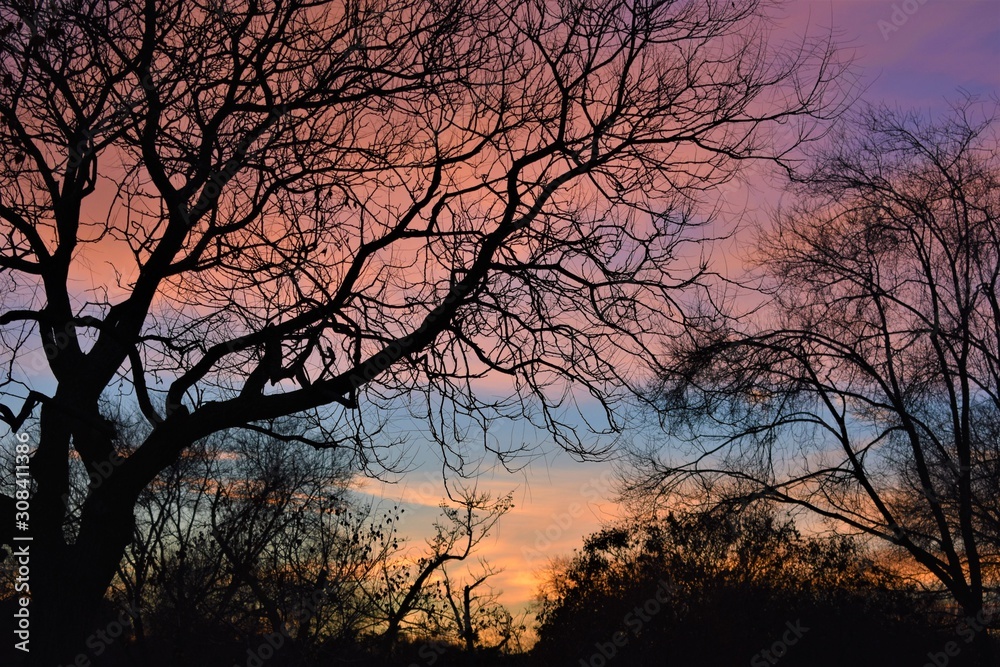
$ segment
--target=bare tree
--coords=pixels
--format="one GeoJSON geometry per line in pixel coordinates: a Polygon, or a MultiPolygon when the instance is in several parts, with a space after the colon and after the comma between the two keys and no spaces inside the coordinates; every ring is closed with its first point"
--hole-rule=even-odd
{"type": "MultiPolygon", "coordinates": [[[[869,108],[822,152],[797,184],[798,202],[760,236],[760,263],[770,301],[755,315],[743,319],[709,318],[674,347],[675,366],[657,392],[669,431],[689,438],[695,458],[654,457],[633,491],[679,492],[692,482],[734,477],[744,496],[763,497],[807,509],[846,529],[888,542],[938,580],[968,617],[981,616],[1000,586],[1000,550],[997,439],[1000,404],[1000,159],[995,108],[967,98],[941,120],[869,108]]],[[[988,632],[976,636],[983,665],[990,664],[988,632]]]]}
{"type": "MultiPolygon", "coordinates": [[[[211,437],[194,444],[145,488],[136,502],[134,538],[125,550],[112,585],[113,597],[120,607],[130,609],[135,637],[143,649],[146,636],[148,614],[158,615],[166,605],[175,610],[178,624],[195,624],[200,617],[196,606],[212,599],[211,589],[221,579],[218,555],[205,553],[205,527],[202,518],[208,510],[213,488],[221,479],[219,437],[211,437]],[[201,561],[192,569],[191,562],[201,561]]],[[[118,418],[119,430],[128,433],[126,452],[142,440],[145,424],[118,418]]],[[[88,490],[85,485],[76,495],[80,499],[71,506],[80,508],[88,490]]],[[[154,633],[167,636],[166,628],[154,621],[154,633]]]]}
{"type": "Polygon", "coordinates": [[[481,562],[481,573],[466,584],[462,579],[455,584],[446,567],[442,567],[442,581],[444,588],[445,598],[457,636],[462,640],[466,653],[474,653],[482,644],[484,631],[491,630],[495,633],[497,642],[496,648],[502,650],[512,638],[512,628],[514,620],[510,613],[498,604],[498,595],[486,582],[499,571],[485,562],[481,562]],[[484,587],[489,592],[483,593],[476,591],[484,587]]]}
{"type": "MultiPolygon", "coordinates": [[[[629,359],[652,361],[655,335],[678,317],[677,290],[696,281],[703,265],[686,261],[698,192],[729,177],[742,159],[783,162],[792,148],[815,134],[817,121],[838,111],[840,67],[823,41],[789,49],[767,43],[771,5],[763,0],[573,0],[423,0],[244,0],[225,4],[195,0],[4,0],[0,5],[0,263],[6,296],[0,319],[5,371],[1,416],[14,431],[40,407],[38,445],[33,457],[34,615],[39,650],[73,652],[133,535],[133,506],[142,489],[196,440],[231,427],[303,412],[323,427],[312,432],[317,447],[352,446],[376,458],[381,420],[403,395],[444,444],[443,428],[523,414],[553,431],[562,445],[593,456],[562,415],[568,388],[594,396],[606,408],[597,430],[616,428],[615,391],[634,382],[629,359]],[[113,427],[98,408],[102,392],[126,384],[153,430],[84,503],[78,535],[68,542],[62,530],[70,448],[90,470],[114,453],[113,427]],[[509,378],[515,401],[477,398],[475,383],[486,375],[509,378]]],[[[451,465],[460,467],[460,452],[445,452],[451,465]]]]}
{"type": "MultiPolygon", "coordinates": [[[[204,642],[214,635],[215,643],[227,649],[232,642],[256,640],[258,634],[279,633],[287,653],[312,651],[325,641],[353,640],[370,625],[375,610],[367,601],[367,589],[385,561],[401,549],[394,532],[382,530],[384,520],[398,519],[399,513],[378,515],[347,492],[351,469],[340,451],[318,451],[259,432],[244,431],[209,437],[193,446],[143,493],[138,504],[136,537],[127,550],[114,585],[125,594],[125,604],[150,617],[151,634],[177,651],[174,659],[182,664],[205,654],[204,642]]],[[[273,430],[288,434],[294,422],[287,421],[273,430]]]]}
{"type": "Polygon", "coordinates": [[[429,551],[416,560],[415,566],[383,561],[382,582],[372,591],[385,611],[386,626],[383,635],[386,646],[391,649],[398,638],[405,622],[416,616],[432,616],[438,613],[429,584],[436,575],[446,577],[445,568],[449,563],[465,561],[513,505],[509,494],[498,498],[471,490],[464,490],[457,497],[458,507],[442,504],[442,515],[434,525],[435,535],[427,541],[429,551]]]}

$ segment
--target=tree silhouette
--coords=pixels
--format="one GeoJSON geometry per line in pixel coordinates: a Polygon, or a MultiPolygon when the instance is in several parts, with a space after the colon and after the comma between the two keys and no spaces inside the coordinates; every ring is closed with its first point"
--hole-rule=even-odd
{"type": "MultiPolygon", "coordinates": [[[[418,604],[426,597],[431,577],[442,572],[447,564],[466,560],[482,540],[486,538],[501,518],[513,506],[509,495],[498,498],[471,490],[463,490],[454,500],[460,507],[452,507],[446,504],[441,504],[442,516],[434,523],[435,535],[427,541],[429,553],[419,558],[415,568],[396,569],[393,573],[390,563],[385,563],[384,580],[386,585],[377,591],[385,610],[387,626],[383,637],[390,649],[398,638],[404,621],[418,609],[418,604]]],[[[424,609],[424,613],[434,610],[424,609]]]]}
{"type": "MultiPolygon", "coordinates": [[[[243,430],[210,436],[189,447],[179,460],[162,472],[140,496],[136,509],[135,537],[126,550],[110,592],[110,602],[130,614],[137,658],[144,664],[219,664],[236,654],[244,661],[247,648],[256,649],[266,635],[281,636],[282,659],[303,662],[328,645],[352,646],[382,620],[371,600],[386,560],[398,557],[400,537],[385,525],[399,519],[398,507],[382,514],[350,493],[351,467],[344,451],[314,449],[300,443],[289,443],[259,432],[243,430]]],[[[109,656],[121,654],[121,641],[100,657],[106,664],[116,664],[109,656]]],[[[86,491],[85,483],[72,493],[71,508],[77,508],[86,491]]],[[[294,420],[275,426],[278,432],[295,432],[294,420]]],[[[142,423],[132,425],[141,442],[142,423]]]]}
{"type": "Polygon", "coordinates": [[[912,586],[877,562],[850,537],[806,538],[799,533],[792,521],[779,517],[771,505],[739,505],[645,520],[632,519],[591,534],[571,560],[554,569],[540,594],[539,641],[531,654],[534,662],[555,667],[616,662],[644,667],[671,664],[699,666],[750,664],[796,666],[918,664],[928,651],[944,644],[948,634],[934,620],[931,606],[916,597],[912,586]],[[775,653],[763,654],[784,637],[790,641],[775,653]]]}
{"type": "MultiPolygon", "coordinates": [[[[696,462],[654,460],[634,489],[675,489],[694,478],[736,478],[745,494],[803,507],[851,532],[860,532],[888,543],[936,578],[969,618],[988,614],[1000,586],[997,426],[1000,415],[1000,188],[1000,166],[994,109],[967,98],[941,121],[870,108],[819,157],[797,185],[800,201],[761,236],[760,258],[770,300],[757,318],[707,320],[674,348],[675,369],[666,375],[659,393],[665,421],[676,434],[696,435],[696,462]]],[[[992,663],[988,631],[974,637],[984,665],[992,663]]]]}
{"type": "Polygon", "coordinates": [[[321,447],[352,446],[369,459],[385,453],[370,446],[402,396],[459,467],[447,428],[524,413],[552,431],[563,446],[591,455],[563,414],[567,386],[595,397],[605,408],[604,428],[615,428],[614,390],[634,383],[624,358],[653,358],[655,334],[679,317],[677,290],[696,281],[703,267],[686,261],[698,192],[731,176],[743,159],[783,161],[794,146],[814,136],[817,121],[838,111],[840,67],[824,42],[790,50],[767,44],[767,2],[428,0],[243,0],[238,2],[78,0],[4,0],[0,6],[0,265],[7,295],[1,318],[6,373],[1,417],[16,431],[38,410],[38,440],[32,460],[33,610],[40,662],[71,656],[133,535],[133,507],[142,489],[194,442],[214,432],[303,412],[316,426],[300,436],[321,447]],[[90,471],[114,454],[114,424],[100,413],[101,395],[125,384],[153,430],[84,502],[78,533],[69,542],[62,531],[71,447],[90,471]],[[515,401],[498,401],[475,391],[484,376],[508,378],[515,401]]]}

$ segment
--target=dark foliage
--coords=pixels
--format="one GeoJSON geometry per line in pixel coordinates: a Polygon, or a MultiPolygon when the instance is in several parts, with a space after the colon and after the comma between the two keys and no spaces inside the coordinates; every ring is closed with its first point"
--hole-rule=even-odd
{"type": "Polygon", "coordinates": [[[597,665],[613,655],[616,665],[773,665],[763,651],[787,666],[922,664],[928,651],[938,650],[951,638],[932,605],[900,578],[865,554],[856,541],[843,537],[828,539],[802,537],[791,521],[780,519],[767,509],[751,507],[736,511],[701,513],[615,526],[588,537],[583,548],[566,566],[555,571],[541,599],[540,640],[533,653],[538,665],[557,666],[597,665]]]}

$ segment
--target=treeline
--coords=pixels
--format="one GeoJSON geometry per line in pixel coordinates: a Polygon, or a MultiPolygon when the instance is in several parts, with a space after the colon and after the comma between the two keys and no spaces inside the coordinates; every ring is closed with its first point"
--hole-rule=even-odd
{"type": "Polygon", "coordinates": [[[541,594],[538,619],[539,641],[532,652],[533,664],[600,667],[610,663],[640,667],[672,665],[831,666],[925,665],[938,652],[944,657],[936,666],[976,664],[961,652],[976,632],[936,595],[894,569],[882,554],[871,552],[848,536],[805,537],[790,519],[779,517],[770,505],[722,506],[712,510],[623,523],[591,535],[573,558],[554,567],[541,594]],[[955,656],[944,652],[952,642],[955,656]]]}
{"type": "MultiPolygon", "coordinates": [[[[89,637],[75,665],[164,665],[274,667],[289,665],[530,665],[577,667],[691,665],[942,665],[975,665],[967,646],[983,628],[975,619],[965,619],[925,582],[904,576],[886,553],[845,535],[805,536],[770,503],[715,503],[710,510],[629,519],[589,536],[571,558],[553,561],[540,588],[533,622],[502,607],[489,581],[496,570],[485,562],[458,578],[454,566],[467,559],[510,506],[510,499],[468,494],[457,505],[444,505],[433,536],[417,555],[396,529],[405,510],[397,505],[378,510],[351,491],[352,466],[340,449],[318,450],[247,429],[201,441],[145,490],[136,509],[135,533],[105,602],[106,616],[89,637]]],[[[68,505],[78,508],[86,483],[101,483],[78,466],[68,505]]],[[[8,558],[4,565],[4,605],[14,605],[15,564],[8,558]]],[[[135,439],[134,425],[120,429],[121,452],[135,439]]],[[[78,511],[71,511],[65,528],[70,539],[77,529],[78,511]]]]}
{"type": "MultiPolygon", "coordinates": [[[[296,442],[289,428],[286,439],[242,429],[200,441],[143,492],[136,507],[134,533],[105,601],[105,613],[85,642],[86,650],[76,655],[76,665],[182,665],[229,666],[396,663],[398,654],[448,648],[497,653],[520,651],[524,625],[498,604],[489,584],[495,569],[483,560],[456,576],[456,564],[466,560],[511,505],[510,499],[468,492],[443,507],[426,544],[410,544],[396,529],[406,510],[398,505],[376,506],[351,490],[355,466],[342,449],[319,450],[296,442]]],[[[74,460],[73,485],[65,500],[70,508],[65,528],[68,541],[75,537],[87,486],[101,485],[101,471],[89,474],[74,460]]],[[[4,612],[14,609],[17,563],[9,557],[2,562],[4,612]]],[[[140,436],[137,423],[118,418],[118,449],[125,457],[140,436]]],[[[117,455],[105,463],[109,470],[121,463],[117,455]]]]}

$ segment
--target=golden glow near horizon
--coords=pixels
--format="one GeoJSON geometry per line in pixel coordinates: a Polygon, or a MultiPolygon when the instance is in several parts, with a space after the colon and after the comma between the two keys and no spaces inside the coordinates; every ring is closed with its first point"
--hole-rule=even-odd
{"type": "MultiPolygon", "coordinates": [[[[997,4],[995,0],[956,2],[921,0],[860,2],[795,0],[785,7],[786,19],[774,28],[777,38],[795,39],[805,32],[813,35],[832,32],[855,52],[867,100],[903,107],[937,108],[961,86],[974,92],[1000,91],[997,4]],[[968,48],[948,48],[959,40],[968,48]]],[[[622,510],[613,502],[614,488],[611,464],[577,464],[559,455],[551,468],[537,460],[513,475],[500,472],[479,477],[468,483],[497,496],[514,492],[514,506],[466,563],[466,569],[482,558],[502,570],[490,583],[503,592],[500,602],[515,610],[531,602],[549,561],[570,555],[586,535],[619,517],[622,510]]],[[[112,304],[138,276],[134,252],[144,253],[110,236],[82,252],[69,277],[76,306],[84,310],[94,292],[108,287],[107,298],[112,304]]],[[[363,479],[356,490],[378,501],[400,502],[412,509],[400,530],[419,549],[445,496],[441,474],[421,465],[418,472],[404,475],[397,484],[363,479]]],[[[435,256],[430,246],[416,254],[403,242],[365,268],[366,288],[401,302],[406,273],[419,265],[429,283],[447,275],[448,263],[435,256]]],[[[719,189],[713,196],[718,197],[719,224],[734,227],[741,216],[768,216],[782,196],[766,174],[750,171],[741,183],[719,189]]],[[[86,223],[110,223],[121,230],[138,223],[126,217],[114,180],[103,173],[83,218],[86,223]]],[[[392,212],[386,219],[393,220],[411,192],[419,192],[424,175],[402,169],[386,196],[379,186],[371,192],[351,192],[352,196],[365,195],[368,210],[392,212]]],[[[460,162],[443,177],[457,183],[470,179],[484,181],[503,171],[504,151],[488,152],[475,164],[460,162]]],[[[184,295],[197,294],[195,285],[176,284],[157,307],[168,317],[172,308],[197,308],[202,305],[184,295]]],[[[22,374],[44,388],[47,376],[45,356],[39,349],[18,360],[22,374]]],[[[719,245],[718,265],[736,273],[742,266],[747,248],[731,239],[719,245]]],[[[484,198],[482,203],[465,206],[486,221],[499,200],[488,200],[481,189],[472,196],[484,198]]],[[[338,263],[332,262],[327,275],[309,278],[314,284],[337,284],[338,263]]],[[[420,313],[432,299],[428,293],[405,302],[410,313],[420,313]]],[[[475,230],[475,221],[444,217],[441,221],[467,233],[475,230]]],[[[448,151],[473,140],[469,134],[446,132],[440,136],[453,142],[448,151]]],[[[537,438],[525,443],[550,456],[555,445],[537,438]]],[[[345,233],[365,237],[360,225],[344,220],[345,233]]],[[[335,237],[322,240],[333,251],[349,252],[335,237]]],[[[361,124],[372,129],[371,142],[379,140],[375,121],[361,124]]],[[[585,197],[587,191],[572,191],[565,197],[585,197]]],[[[136,191],[136,199],[127,204],[134,209],[142,199],[136,191]]],[[[267,301],[258,293],[256,307],[267,301]]],[[[339,212],[353,215],[354,207],[339,212]]],[[[159,214],[148,211],[150,220],[159,214]]]]}
{"type": "MultiPolygon", "coordinates": [[[[478,491],[498,496],[513,492],[513,507],[467,561],[454,569],[458,573],[478,569],[480,558],[502,570],[489,581],[495,589],[502,592],[501,602],[513,610],[523,610],[533,599],[551,561],[571,554],[582,543],[582,538],[620,517],[619,506],[610,500],[614,494],[614,474],[607,465],[575,463],[559,456],[552,466],[532,465],[513,475],[502,472],[465,482],[478,491]]],[[[367,479],[355,490],[383,505],[399,503],[408,509],[399,529],[401,534],[408,537],[415,553],[419,552],[425,532],[439,513],[441,503],[447,501],[440,472],[425,470],[405,475],[397,485],[367,479]]]]}
{"type": "MultiPolygon", "coordinates": [[[[992,0],[960,2],[920,2],[918,11],[908,13],[902,22],[895,9],[903,3],[888,1],[854,2],[797,0],[786,4],[787,19],[775,29],[777,35],[790,39],[806,30],[816,34],[832,30],[853,52],[866,90],[864,100],[902,108],[941,109],[959,86],[974,93],[1000,90],[1000,7],[992,0]],[[960,40],[969,50],[952,48],[960,40]]],[[[478,554],[505,570],[492,580],[503,593],[500,601],[516,609],[532,600],[550,559],[568,556],[581,545],[583,537],[618,517],[620,509],[611,500],[611,468],[607,465],[582,465],[564,462],[559,468],[536,470],[534,465],[515,475],[496,475],[478,486],[501,492],[515,490],[515,508],[501,520],[493,536],[485,541],[478,554]],[[596,500],[591,496],[597,487],[607,493],[596,500]]],[[[764,174],[749,172],[742,181],[722,186],[716,194],[721,222],[732,224],[750,219],[765,220],[779,204],[783,195],[764,174]]],[[[421,536],[420,524],[429,525],[443,496],[440,473],[420,472],[396,485],[370,483],[363,490],[377,497],[401,499],[425,510],[409,516],[404,533],[416,540],[421,536]]],[[[750,238],[742,235],[713,244],[714,258],[724,273],[738,273],[748,256],[750,238]]],[[[925,578],[926,572],[912,572],[915,577],[925,578]]]]}

